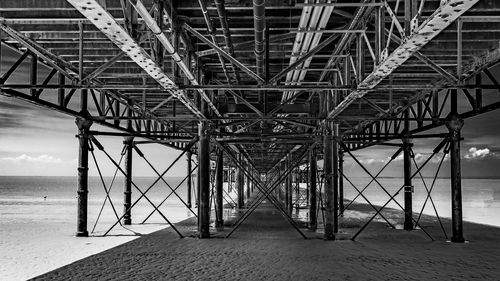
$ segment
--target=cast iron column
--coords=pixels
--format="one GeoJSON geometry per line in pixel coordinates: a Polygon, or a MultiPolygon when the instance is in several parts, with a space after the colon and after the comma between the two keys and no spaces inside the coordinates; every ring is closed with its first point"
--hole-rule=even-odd
{"type": "Polygon", "coordinates": [[[245,175],[246,179],[246,193],[247,203],[249,199],[251,194],[250,191],[250,183],[251,185],[250,177],[246,176],[245,175]]]}
{"type": "Polygon", "coordinates": [[[124,225],[131,225],[131,211],[130,209],[131,205],[132,183],[132,169],[133,147],[133,137],[125,137],[124,144],[126,145],[125,166],[125,171],[127,175],[124,181],[124,201],[123,206],[124,214],[123,221],[124,225]]]}
{"type": "Polygon", "coordinates": [[[199,238],[209,238],[210,234],[209,232],[210,214],[210,170],[209,147],[209,138],[207,130],[207,125],[206,121],[201,121],[199,124],[199,145],[198,149],[199,167],[198,165],[199,173],[199,186],[198,209],[198,226],[199,238]]]}
{"type": "Polygon", "coordinates": [[[331,127],[330,123],[325,121],[324,127],[323,138],[323,147],[324,151],[323,155],[324,165],[323,163],[324,177],[325,212],[324,240],[335,240],[334,227],[334,192],[332,164],[333,160],[332,158],[333,154],[332,136],[331,127]]]}
{"type": "Polygon", "coordinates": [[[409,231],[413,230],[412,209],[412,195],[413,189],[411,175],[411,153],[410,155],[411,147],[411,141],[406,137],[403,141],[404,148],[403,152],[404,178],[404,206],[405,212],[404,229],[409,231]]]}
{"type": "Polygon", "coordinates": [[[187,164],[187,176],[188,174],[187,181],[187,204],[188,208],[191,208],[192,206],[192,172],[191,174],[192,166],[192,155],[191,150],[189,150],[186,152],[187,164]]]}
{"type": "Polygon", "coordinates": [[[215,194],[216,198],[215,203],[216,216],[215,227],[218,229],[222,229],[224,224],[223,219],[223,151],[218,149],[217,158],[216,168],[215,181],[215,194]]]}
{"type": "Polygon", "coordinates": [[[295,206],[297,212],[299,209],[300,188],[301,176],[300,168],[298,167],[296,168],[295,185],[295,195],[296,197],[295,200],[296,203],[295,206]]]}
{"type": "Polygon", "coordinates": [[[451,178],[452,215],[452,236],[451,241],[461,243],[465,241],[463,235],[462,208],[461,174],[460,153],[460,148],[461,128],[463,127],[464,121],[456,115],[453,115],[446,124],[450,134],[450,142],[451,178]]]}
{"type": "MultiPolygon", "coordinates": [[[[242,168],[237,167],[236,176],[237,189],[238,201],[238,208],[244,208],[244,188],[243,183],[244,185],[243,173],[241,169],[242,168]]],[[[238,161],[240,162],[240,165],[242,165],[242,157],[240,153],[238,161]]]]}
{"type": "Polygon", "coordinates": [[[77,228],[76,237],[88,237],[87,222],[88,192],[88,162],[89,140],[89,130],[93,121],[79,117],[76,120],[76,124],[78,128],[79,149],[78,166],[78,178],[77,201],[78,206],[77,217],[77,228]]]}
{"type": "MultiPolygon", "coordinates": [[[[286,198],[287,204],[287,211],[290,215],[292,213],[293,209],[293,204],[292,200],[293,188],[292,189],[293,180],[292,182],[293,168],[292,170],[288,175],[287,178],[287,194],[286,198]]],[[[288,169],[292,168],[291,158],[290,156],[287,160],[287,169],[288,169]]]]}
{"type": "Polygon", "coordinates": [[[338,233],[338,191],[339,187],[338,182],[339,177],[338,172],[338,164],[339,160],[338,153],[338,145],[339,127],[338,123],[334,123],[332,128],[333,138],[332,149],[333,171],[333,205],[334,203],[333,210],[333,224],[334,222],[333,229],[334,233],[338,233]]]}
{"type": "Polygon", "coordinates": [[[317,204],[316,181],[317,172],[317,168],[316,149],[314,148],[310,150],[309,157],[309,170],[310,168],[309,177],[309,183],[310,181],[309,190],[309,202],[310,200],[309,209],[309,229],[313,231],[317,230],[317,218],[316,214],[317,204]]]}
{"type": "Polygon", "coordinates": [[[343,175],[343,171],[344,155],[342,150],[339,150],[339,165],[338,174],[339,180],[338,178],[339,188],[339,211],[340,215],[343,215],[344,213],[344,198],[343,175]]]}

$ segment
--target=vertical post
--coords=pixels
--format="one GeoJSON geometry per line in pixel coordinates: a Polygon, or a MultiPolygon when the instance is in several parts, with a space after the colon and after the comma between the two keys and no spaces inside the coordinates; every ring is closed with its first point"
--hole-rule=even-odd
{"type": "Polygon", "coordinates": [[[309,176],[309,180],[308,178],[310,184],[309,189],[309,198],[310,202],[309,207],[309,229],[313,231],[317,230],[317,217],[316,215],[317,201],[316,184],[317,168],[316,149],[314,148],[309,151],[309,170],[310,168],[309,176]]]}
{"type": "Polygon", "coordinates": [[[216,198],[215,203],[216,216],[215,227],[219,230],[223,229],[224,222],[223,219],[223,151],[218,149],[216,162],[215,186],[215,194],[216,198]]]}
{"type": "Polygon", "coordinates": [[[304,181],[306,184],[306,206],[309,206],[310,198],[309,199],[310,193],[310,184],[309,180],[310,168],[310,162],[309,160],[306,164],[306,172],[304,176],[304,181]]]}
{"type": "Polygon", "coordinates": [[[293,204],[292,200],[293,190],[293,169],[292,167],[293,165],[290,155],[287,160],[288,166],[287,164],[287,169],[288,169],[292,168],[292,170],[288,175],[287,178],[287,199],[286,197],[287,203],[287,210],[289,214],[291,214],[293,210],[293,204]]]}
{"type": "Polygon", "coordinates": [[[462,208],[461,179],[460,149],[461,127],[462,129],[464,123],[455,112],[449,119],[446,124],[450,134],[450,142],[451,178],[452,220],[452,236],[451,241],[461,243],[465,241],[463,235],[462,208]]]}
{"type": "Polygon", "coordinates": [[[403,141],[404,151],[403,149],[404,181],[404,206],[405,212],[404,229],[409,231],[413,229],[412,210],[412,195],[413,189],[411,177],[411,154],[410,156],[411,143],[410,139],[406,138],[403,141]]]}
{"type": "Polygon", "coordinates": [[[363,35],[360,32],[357,36],[356,47],[356,53],[357,63],[356,67],[357,73],[357,83],[361,83],[362,80],[363,82],[364,76],[364,44],[365,44],[363,35]]]}
{"type": "Polygon", "coordinates": [[[199,172],[198,176],[199,180],[198,215],[198,230],[199,238],[209,238],[210,234],[209,232],[210,212],[210,170],[209,147],[209,138],[207,130],[207,121],[200,121],[198,129],[199,139],[199,143],[198,152],[199,162],[198,166],[199,172]]]}
{"type": "Polygon", "coordinates": [[[344,175],[343,171],[344,155],[342,150],[339,150],[338,159],[339,159],[338,163],[339,163],[338,171],[339,177],[338,181],[339,185],[339,211],[340,215],[343,215],[344,213],[344,198],[343,173],[344,175]]]}
{"type": "Polygon", "coordinates": [[[125,225],[131,225],[131,211],[130,209],[131,205],[132,183],[132,169],[133,147],[133,137],[125,137],[124,144],[126,145],[125,166],[125,171],[127,175],[124,181],[124,204],[123,202],[124,214],[123,221],[125,225]]]}
{"type": "Polygon", "coordinates": [[[404,0],[404,31],[406,36],[410,36],[411,34],[411,28],[412,10],[412,3],[411,5],[412,0],[404,0]]]}
{"type": "MultiPolygon", "coordinates": [[[[244,184],[243,173],[241,169],[242,168],[237,167],[236,176],[237,189],[238,201],[238,208],[243,208],[244,206],[244,189],[243,182],[244,184]]],[[[241,163],[242,161],[242,157],[240,153],[239,156],[238,160],[240,163],[240,165],[242,165],[241,163]]]]}
{"type": "MultiPolygon", "coordinates": [[[[30,77],[30,83],[33,87],[34,86],[37,84],[37,75],[38,57],[35,53],[31,53],[31,58],[30,77]]],[[[37,91],[37,89],[35,88],[31,88],[30,91],[31,96],[35,96],[37,91]]]]}
{"type": "MultiPolygon", "coordinates": [[[[79,70],[80,86],[83,86],[84,80],[83,82],[84,72],[84,64],[83,60],[84,52],[84,31],[83,22],[81,21],[80,20],[78,24],[79,28],[79,70]]],[[[88,90],[86,89],[81,89],[81,94],[80,99],[81,107],[82,111],[87,111],[87,106],[88,100],[87,98],[88,94],[88,90]]]]}
{"type": "Polygon", "coordinates": [[[299,206],[300,190],[301,174],[300,169],[299,167],[296,168],[295,185],[295,200],[296,204],[295,207],[297,211],[299,210],[299,206]]]}
{"type": "MultiPolygon", "coordinates": [[[[284,198],[285,206],[285,210],[289,211],[288,210],[288,204],[289,182],[289,176],[288,174],[285,178],[284,184],[285,194],[284,198]]],[[[284,171],[288,170],[289,166],[288,159],[287,157],[284,162],[284,171]]]]}
{"type": "Polygon", "coordinates": [[[482,107],[482,90],[480,87],[482,84],[482,75],[481,73],[477,73],[475,77],[475,84],[479,86],[475,91],[475,101],[476,99],[475,110],[477,111],[481,109],[482,107]]]}
{"type": "Polygon", "coordinates": [[[326,121],[323,128],[323,147],[324,151],[323,155],[324,165],[323,163],[324,177],[324,183],[325,205],[325,213],[324,240],[335,240],[334,227],[334,220],[333,216],[334,212],[334,197],[333,199],[334,189],[332,173],[333,151],[331,128],[330,122],[326,121]]]}
{"type": "Polygon", "coordinates": [[[460,18],[459,18],[456,23],[457,25],[457,76],[459,83],[461,82],[462,78],[462,59],[463,61],[462,52],[462,26],[463,24],[460,18]]]}
{"type": "Polygon", "coordinates": [[[404,133],[406,136],[403,140],[403,144],[404,148],[403,152],[404,186],[404,208],[405,212],[404,229],[409,231],[413,229],[412,210],[412,195],[413,189],[411,177],[411,141],[408,134],[409,130],[409,121],[410,113],[408,108],[404,114],[404,133]]]}
{"type": "Polygon", "coordinates": [[[250,197],[250,186],[251,182],[249,177],[247,176],[245,176],[246,180],[246,197],[248,201],[250,197]]]}
{"type": "MultiPolygon", "coordinates": [[[[58,104],[59,106],[63,106],[64,104],[65,91],[64,87],[65,83],[65,76],[60,72],[58,72],[58,83],[60,87],[57,91],[58,93],[58,104]]],[[[100,94],[103,95],[105,94],[100,94]]]]}
{"type": "Polygon", "coordinates": [[[187,164],[187,176],[188,174],[187,181],[187,204],[188,208],[191,208],[192,206],[192,172],[191,174],[192,166],[192,155],[191,150],[189,150],[186,152],[187,164]]]}
{"type": "Polygon", "coordinates": [[[89,140],[89,131],[92,121],[84,118],[78,117],[75,122],[78,128],[79,149],[78,166],[78,178],[77,201],[78,206],[77,215],[77,228],[76,237],[88,237],[87,224],[87,216],[88,194],[88,162],[89,140]]]}
{"type": "Polygon", "coordinates": [[[333,166],[333,205],[334,203],[333,210],[333,229],[334,233],[338,233],[338,191],[339,187],[338,182],[339,178],[338,171],[338,164],[339,160],[338,155],[338,145],[339,127],[339,123],[334,123],[332,128],[333,138],[332,154],[333,166]]]}
{"type": "MultiPolygon", "coordinates": [[[[154,9],[154,18],[160,29],[161,30],[163,30],[164,12],[164,1],[155,0],[154,3],[156,5],[156,9],[154,9]]],[[[155,39],[154,43],[155,47],[155,56],[157,63],[161,66],[159,67],[163,68],[163,46],[159,40],[160,39],[155,39]]],[[[177,50],[179,46],[174,45],[177,50]]],[[[176,41],[172,40],[175,44],[176,41]]]]}

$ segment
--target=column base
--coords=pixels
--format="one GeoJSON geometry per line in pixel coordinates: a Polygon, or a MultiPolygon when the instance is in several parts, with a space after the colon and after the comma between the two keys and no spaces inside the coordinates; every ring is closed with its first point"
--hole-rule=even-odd
{"type": "Polygon", "coordinates": [[[456,243],[464,243],[465,241],[466,240],[462,237],[452,237],[451,240],[451,242],[456,243]]]}
{"type": "Polygon", "coordinates": [[[88,231],[79,231],[75,233],[75,236],[78,237],[88,237],[89,235],[88,236],[88,231]]]}
{"type": "Polygon", "coordinates": [[[124,219],[123,222],[124,225],[131,225],[132,223],[131,219],[124,219]]]}
{"type": "Polygon", "coordinates": [[[336,240],[336,238],[334,234],[326,234],[325,232],[323,239],[323,240],[328,241],[332,241],[336,240]]]}
{"type": "Polygon", "coordinates": [[[215,226],[216,230],[221,231],[224,229],[224,221],[222,220],[218,220],[220,221],[216,221],[215,226]]]}
{"type": "Polygon", "coordinates": [[[210,238],[210,233],[199,233],[198,236],[198,238],[203,239],[210,238]]]}
{"type": "Polygon", "coordinates": [[[404,226],[404,230],[409,231],[415,230],[414,229],[414,227],[412,223],[409,224],[405,223],[404,226]]]}

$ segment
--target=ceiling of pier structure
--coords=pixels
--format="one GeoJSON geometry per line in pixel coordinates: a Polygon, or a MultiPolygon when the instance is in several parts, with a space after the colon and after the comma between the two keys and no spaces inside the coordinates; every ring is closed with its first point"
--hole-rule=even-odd
{"type": "MultiPolygon", "coordinates": [[[[213,139],[242,154],[260,171],[265,172],[273,167],[291,151],[297,151],[317,142],[325,120],[339,122],[341,134],[355,133],[367,126],[369,122],[395,114],[409,103],[417,102],[420,96],[436,87],[455,85],[458,80],[465,81],[482,67],[493,62],[477,60],[489,51],[499,47],[500,33],[499,2],[486,0],[430,0],[422,1],[388,0],[308,0],[304,1],[282,0],[185,0],[181,1],[141,0],[73,0],[61,1],[39,0],[13,0],[0,2],[1,41],[23,52],[27,46],[20,41],[24,38],[53,55],[68,68],[79,66],[80,24],[83,29],[83,69],[88,87],[100,92],[112,92],[114,97],[123,98],[142,121],[152,120],[159,124],[155,130],[176,138],[196,136],[198,120],[209,120],[213,139]],[[457,68],[457,52],[463,55],[457,68]],[[462,22],[457,33],[457,19],[462,22]]],[[[119,125],[131,120],[122,115],[115,118],[119,125]]]]}

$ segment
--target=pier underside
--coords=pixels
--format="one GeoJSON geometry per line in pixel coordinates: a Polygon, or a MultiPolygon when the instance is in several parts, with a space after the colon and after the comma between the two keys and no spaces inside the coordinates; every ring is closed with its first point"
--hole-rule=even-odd
{"type": "MultiPolygon", "coordinates": [[[[181,1],[159,0],[84,0],[50,1],[13,0],[0,2],[0,36],[3,56],[15,57],[12,63],[1,62],[0,94],[17,98],[77,117],[79,143],[78,192],[79,213],[77,235],[88,236],[86,213],[88,185],[89,152],[103,151],[126,178],[123,214],[116,223],[132,224],[130,192],[138,192],[147,200],[147,191],[136,186],[132,178],[132,155],[144,156],[138,146],[145,143],[158,143],[181,151],[172,165],[186,155],[188,159],[188,198],[179,198],[189,210],[197,206],[199,238],[210,238],[211,207],[215,208],[215,227],[223,229],[222,211],[224,204],[246,209],[227,234],[228,238],[263,201],[271,205],[306,239],[303,228],[291,215],[294,208],[308,209],[307,228],[316,231],[320,209],[325,240],[334,240],[339,231],[339,219],[345,210],[343,189],[350,179],[343,171],[343,157],[349,157],[381,188],[404,215],[403,228],[408,231],[418,229],[433,239],[420,225],[412,204],[413,182],[419,177],[421,168],[435,156],[449,157],[451,165],[452,217],[450,240],[463,243],[460,162],[461,128],[467,118],[500,108],[498,66],[500,59],[500,2],[485,0],[327,0],[285,1],[281,0],[181,1]],[[403,157],[405,176],[397,193],[387,191],[374,174],[370,173],[352,152],[376,145],[394,146],[392,158],[403,157]],[[98,140],[100,136],[124,137],[125,166],[108,155],[98,140]],[[414,139],[437,139],[437,144],[428,160],[417,163],[412,149],[414,139]],[[17,67],[25,62],[30,64],[29,81],[15,80],[17,67]],[[230,198],[228,188],[234,181],[236,198],[230,198]],[[104,125],[110,130],[94,130],[92,124],[104,125]],[[393,200],[400,192],[404,193],[403,203],[393,200]],[[197,170],[196,182],[192,182],[191,173],[197,170]]],[[[383,216],[384,206],[375,206],[355,187],[377,213],[350,238],[355,239],[375,217],[383,216]]],[[[152,167],[159,182],[166,175],[152,167]]],[[[159,206],[150,202],[159,214],[159,206]]],[[[176,229],[163,213],[166,222],[176,229]]]]}

